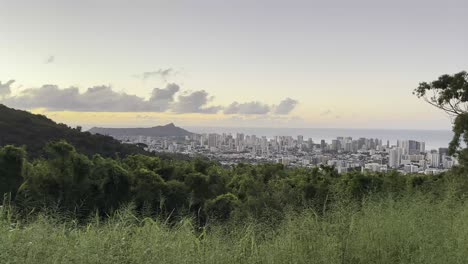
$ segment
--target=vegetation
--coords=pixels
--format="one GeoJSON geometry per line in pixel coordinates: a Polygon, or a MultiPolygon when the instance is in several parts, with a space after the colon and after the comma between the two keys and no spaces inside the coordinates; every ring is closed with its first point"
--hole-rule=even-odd
{"type": "Polygon", "coordinates": [[[422,191],[436,195],[450,182],[457,182],[457,195],[462,195],[467,189],[467,181],[460,175],[465,175],[465,167],[461,166],[452,172],[434,176],[426,175],[403,176],[396,172],[384,174],[352,172],[341,176],[331,167],[289,169],[280,164],[249,165],[241,164],[227,168],[222,167],[216,163],[202,159],[186,160],[169,160],[143,155],[131,155],[122,159],[112,159],[96,155],[91,158],[77,152],[74,147],[63,141],[46,144],[43,158],[27,161],[25,149],[9,146],[0,148],[0,157],[2,184],[0,196],[9,193],[15,206],[23,215],[52,209],[56,212],[72,216],[84,221],[97,212],[103,218],[114,213],[121,206],[131,204],[135,205],[135,213],[140,216],[162,217],[171,222],[186,216],[192,217],[199,227],[211,222],[220,222],[230,220],[251,219],[258,221],[278,222],[285,218],[289,212],[310,208],[324,215],[336,202],[345,199],[360,202],[370,194],[385,196],[390,195],[398,197],[416,191],[422,191]]]}
{"type": "Polygon", "coordinates": [[[105,157],[126,156],[130,154],[149,154],[142,149],[134,145],[122,144],[111,137],[97,134],[97,136],[87,132],[82,132],[80,127],[75,128],[71,128],[64,124],[58,124],[42,115],[35,115],[25,111],[12,109],[0,104],[0,146],[10,145],[23,146],[27,146],[29,157],[33,158],[40,157],[43,153],[44,146],[51,141],[65,140],[73,144],[77,148],[79,152],[91,156],[97,153],[105,157]]]}
{"type": "MultiPolygon", "coordinates": [[[[228,168],[201,158],[189,160],[165,158],[141,154],[130,149],[125,155],[111,155],[113,150],[124,146],[112,143],[109,149],[98,143],[90,149],[78,139],[70,140],[77,148],[63,140],[45,143],[48,139],[40,139],[41,144],[32,142],[32,134],[23,134],[28,126],[24,125],[22,130],[11,130],[12,123],[0,121],[0,132],[4,126],[24,138],[27,148],[8,145],[9,136],[1,137],[0,160],[0,195],[6,197],[0,208],[0,263],[280,263],[465,263],[468,258],[468,207],[466,201],[468,190],[468,151],[460,140],[468,143],[467,109],[462,107],[468,100],[467,74],[463,72],[452,76],[445,75],[430,84],[422,83],[415,93],[434,105],[454,115],[454,138],[450,146],[451,153],[459,158],[460,165],[447,172],[437,175],[402,175],[394,171],[385,174],[352,172],[340,175],[331,167],[307,168],[287,168],[280,164],[249,165],[243,163],[228,168]]],[[[52,126],[51,131],[57,131],[57,125],[43,116],[27,116],[19,124],[31,122],[32,127],[52,126]]],[[[72,139],[75,135],[89,143],[102,136],[86,136],[69,128],[64,129],[72,139]]],[[[48,134],[45,128],[37,133],[48,134]]]]}
{"type": "Polygon", "coordinates": [[[430,104],[444,111],[453,118],[454,123],[453,128],[454,136],[449,146],[449,154],[456,155],[463,161],[468,161],[468,148],[462,148],[461,140],[463,140],[465,147],[468,143],[468,74],[466,71],[462,71],[453,75],[446,74],[441,76],[436,80],[430,83],[422,82],[414,92],[418,97],[423,99],[430,104]]]}
{"type": "Polygon", "coordinates": [[[446,196],[441,199],[417,193],[399,198],[389,197],[374,199],[369,198],[360,203],[341,202],[322,215],[313,209],[306,209],[298,213],[291,213],[275,227],[257,222],[248,222],[243,224],[227,223],[208,226],[200,230],[190,219],[184,218],[170,225],[162,218],[155,219],[138,217],[128,208],[116,212],[105,221],[93,217],[86,225],[80,225],[74,220],[57,219],[57,214],[43,214],[26,223],[14,221],[8,210],[4,209],[0,223],[0,263],[193,263],[379,263],[465,263],[468,256],[468,206],[457,198],[446,196]]]}

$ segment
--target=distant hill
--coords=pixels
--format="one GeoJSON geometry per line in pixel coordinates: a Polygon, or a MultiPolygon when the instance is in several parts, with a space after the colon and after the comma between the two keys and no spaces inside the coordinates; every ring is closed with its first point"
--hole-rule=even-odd
{"type": "Polygon", "coordinates": [[[65,140],[75,146],[78,152],[91,156],[95,154],[100,154],[106,157],[114,157],[117,153],[122,157],[132,154],[150,154],[141,148],[135,145],[123,144],[109,136],[101,135],[94,135],[88,132],[82,132],[78,129],[71,128],[64,124],[58,124],[43,115],[36,115],[25,111],[9,108],[4,105],[0,104],[0,146],[12,144],[18,146],[26,146],[29,156],[33,158],[41,156],[43,147],[50,141],[65,140]]]}
{"type": "Polygon", "coordinates": [[[119,136],[139,136],[162,137],[181,137],[193,135],[193,133],[181,128],[176,126],[172,123],[162,126],[158,126],[147,128],[108,128],[94,127],[88,131],[91,132],[89,133],[107,135],[116,137],[119,136]]]}

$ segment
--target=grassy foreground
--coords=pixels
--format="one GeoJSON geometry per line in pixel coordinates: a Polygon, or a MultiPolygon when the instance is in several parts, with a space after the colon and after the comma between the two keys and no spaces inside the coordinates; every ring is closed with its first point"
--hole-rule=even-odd
{"type": "Polygon", "coordinates": [[[87,225],[78,225],[73,221],[57,221],[49,217],[41,216],[28,224],[15,224],[9,219],[8,210],[0,208],[0,263],[204,263],[465,263],[468,258],[468,206],[464,202],[453,199],[435,202],[422,195],[396,199],[390,198],[369,200],[360,205],[352,204],[337,205],[324,216],[319,216],[311,210],[305,210],[301,213],[292,215],[277,227],[271,228],[259,224],[242,225],[226,224],[221,227],[209,227],[207,231],[196,231],[189,220],[182,220],[174,227],[169,227],[162,222],[149,219],[138,219],[128,212],[124,210],[105,222],[92,221],[87,225]]]}

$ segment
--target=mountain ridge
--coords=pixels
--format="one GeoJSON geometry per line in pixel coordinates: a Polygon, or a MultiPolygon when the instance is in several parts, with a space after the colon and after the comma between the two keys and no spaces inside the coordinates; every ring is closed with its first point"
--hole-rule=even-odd
{"type": "Polygon", "coordinates": [[[162,137],[181,137],[194,135],[194,133],[188,131],[182,128],[177,127],[174,123],[170,123],[165,125],[161,125],[149,127],[125,128],[112,128],[98,127],[94,127],[88,130],[89,133],[96,134],[107,135],[116,137],[117,136],[139,136],[162,137]]]}
{"type": "Polygon", "coordinates": [[[0,103],[0,146],[8,145],[25,146],[31,158],[41,157],[44,153],[43,148],[48,143],[54,141],[64,140],[75,146],[78,152],[91,156],[95,154],[99,154],[106,157],[125,156],[135,154],[151,154],[138,146],[127,144],[122,144],[117,140],[109,136],[92,134],[88,132],[82,132],[80,128],[72,128],[64,124],[60,124],[55,122],[44,115],[34,114],[27,111],[10,108],[0,103]]]}

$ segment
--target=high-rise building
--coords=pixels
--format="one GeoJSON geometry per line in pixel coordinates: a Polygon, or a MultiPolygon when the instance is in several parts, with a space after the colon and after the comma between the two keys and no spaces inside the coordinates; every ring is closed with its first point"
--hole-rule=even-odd
{"type": "Polygon", "coordinates": [[[397,168],[400,167],[401,163],[401,158],[403,153],[403,149],[398,147],[397,148],[391,149],[389,152],[389,159],[388,161],[389,167],[393,168],[397,168]]]}
{"type": "Polygon", "coordinates": [[[211,147],[216,147],[217,145],[217,134],[209,134],[208,139],[208,145],[211,149],[211,147]]]}
{"type": "Polygon", "coordinates": [[[444,156],[448,156],[448,148],[439,148],[438,152],[439,154],[439,158],[441,162],[444,160],[444,156]]]}
{"type": "Polygon", "coordinates": [[[200,138],[200,146],[203,147],[204,147],[205,139],[205,135],[201,135],[200,138]]]}
{"type": "Polygon", "coordinates": [[[299,145],[303,144],[303,140],[304,142],[303,137],[302,135],[298,135],[297,138],[297,142],[299,145]]]}
{"type": "Polygon", "coordinates": [[[398,140],[397,142],[397,146],[403,149],[403,154],[410,154],[408,155],[418,154],[425,151],[425,144],[424,142],[420,142],[413,140],[398,140]]]}
{"type": "Polygon", "coordinates": [[[326,146],[326,144],[325,140],[321,140],[321,145],[320,143],[322,151],[325,150],[326,146]]]}
{"type": "Polygon", "coordinates": [[[347,152],[352,152],[353,149],[352,148],[353,144],[352,146],[352,142],[346,142],[344,145],[344,151],[347,152]]]}
{"type": "Polygon", "coordinates": [[[366,139],[364,138],[359,138],[358,141],[358,149],[363,149],[363,147],[364,147],[366,143],[366,139]]]}
{"type": "Polygon", "coordinates": [[[420,153],[424,153],[425,151],[425,142],[419,142],[419,151],[420,153]]]}
{"type": "Polygon", "coordinates": [[[332,150],[337,151],[341,149],[340,143],[340,139],[339,138],[335,140],[332,140],[331,147],[332,150]]]}
{"type": "Polygon", "coordinates": [[[435,152],[436,153],[430,153],[429,152],[428,157],[430,164],[430,166],[434,168],[438,168],[440,165],[440,157],[439,153],[435,152]]]}

